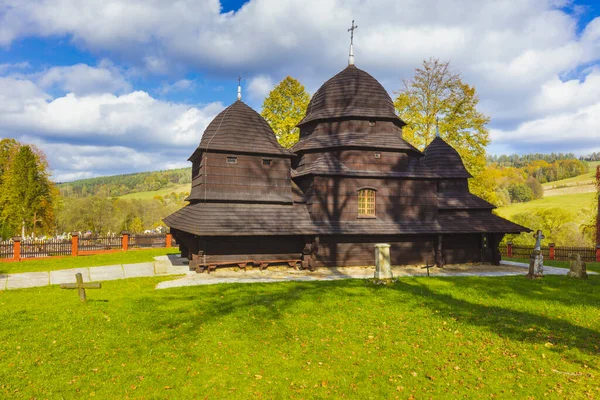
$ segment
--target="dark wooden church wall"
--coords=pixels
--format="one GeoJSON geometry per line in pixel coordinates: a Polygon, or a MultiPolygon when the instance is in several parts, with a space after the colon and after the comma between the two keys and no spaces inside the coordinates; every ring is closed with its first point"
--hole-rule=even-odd
{"type": "MultiPolygon", "coordinates": [[[[478,262],[482,261],[482,234],[456,234],[454,235],[444,235],[443,240],[443,251],[444,259],[446,264],[456,264],[478,262]]],[[[485,256],[483,261],[487,262],[492,261],[486,258],[485,256]]]]}
{"type": "Polygon", "coordinates": [[[392,265],[423,265],[427,262],[433,264],[435,237],[430,235],[424,236],[355,236],[334,236],[321,236],[315,265],[324,267],[361,266],[374,266],[374,245],[378,243],[387,243],[391,245],[390,252],[392,265]]]}
{"type": "Polygon", "coordinates": [[[192,179],[192,189],[189,199],[194,200],[214,199],[233,200],[259,201],[263,200],[292,201],[291,190],[290,160],[286,158],[257,155],[245,155],[221,153],[209,153],[207,161],[206,152],[202,154],[202,162],[199,166],[197,174],[192,179]],[[227,163],[227,157],[236,157],[236,163],[227,163]],[[264,165],[262,160],[271,160],[271,165],[264,165]]]}
{"type": "Polygon", "coordinates": [[[356,221],[358,216],[358,190],[364,188],[371,188],[376,190],[376,215],[378,219],[389,221],[416,221],[427,222],[437,220],[437,198],[435,181],[427,180],[364,178],[326,177],[316,177],[307,196],[307,202],[311,216],[316,221],[356,221]]]}
{"type": "Polygon", "coordinates": [[[214,237],[202,238],[196,239],[201,261],[203,260],[203,255],[206,255],[206,263],[230,262],[250,260],[258,261],[265,260],[274,260],[301,259],[302,253],[305,243],[304,237],[298,236],[256,236],[244,237],[241,236],[237,237],[214,237]]]}

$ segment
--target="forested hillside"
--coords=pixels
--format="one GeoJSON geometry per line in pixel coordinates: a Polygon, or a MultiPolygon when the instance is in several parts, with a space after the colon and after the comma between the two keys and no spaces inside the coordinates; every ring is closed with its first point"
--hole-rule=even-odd
{"type": "Polygon", "coordinates": [[[73,198],[80,198],[92,196],[117,197],[132,193],[139,192],[154,191],[167,188],[170,185],[183,184],[187,184],[191,183],[191,168],[178,169],[158,171],[98,177],[57,184],[62,196],[73,198]]]}

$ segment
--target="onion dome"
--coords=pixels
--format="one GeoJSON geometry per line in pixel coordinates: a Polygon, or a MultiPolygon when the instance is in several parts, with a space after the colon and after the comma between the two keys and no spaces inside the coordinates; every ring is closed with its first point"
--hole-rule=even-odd
{"type": "Polygon", "coordinates": [[[313,121],[335,118],[357,117],[363,119],[386,120],[394,121],[399,127],[406,124],[396,115],[394,106],[391,97],[379,82],[369,74],[353,65],[349,66],[322,85],[312,98],[308,106],[306,115],[298,125],[299,127],[313,121]]]}
{"type": "Polygon", "coordinates": [[[214,150],[235,153],[248,153],[272,155],[290,156],[294,154],[279,144],[273,131],[264,118],[254,110],[239,99],[225,109],[215,117],[205,130],[199,145],[195,153],[214,150]]]}
{"type": "Polygon", "coordinates": [[[471,178],[472,176],[466,169],[460,156],[456,150],[442,139],[438,136],[428,145],[424,151],[424,161],[429,168],[430,168],[443,178],[457,178],[455,179],[471,178]]]}

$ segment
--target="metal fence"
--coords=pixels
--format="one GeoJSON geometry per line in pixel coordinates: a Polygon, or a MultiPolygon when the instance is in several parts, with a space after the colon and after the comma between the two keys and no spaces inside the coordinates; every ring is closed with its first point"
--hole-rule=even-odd
{"type": "Polygon", "coordinates": [[[67,256],[71,255],[71,241],[68,239],[26,239],[21,241],[21,245],[20,258],[32,258],[58,256],[67,256]]]}
{"type": "MultiPolygon", "coordinates": [[[[576,247],[562,247],[556,246],[554,249],[554,260],[564,261],[568,261],[571,254],[579,254],[582,261],[591,262],[596,262],[596,248],[576,247]]],[[[512,258],[528,259],[532,253],[534,248],[525,246],[518,246],[512,245],[512,258]]],[[[550,259],[550,247],[542,247],[541,250],[545,259],[550,259]]],[[[508,256],[508,246],[499,246],[500,254],[505,257],[508,256]]]]}
{"type": "Polygon", "coordinates": [[[129,247],[132,248],[159,248],[166,247],[166,235],[162,234],[135,234],[130,236],[129,247]]]}
{"type": "Polygon", "coordinates": [[[13,258],[13,242],[9,240],[5,241],[0,241],[0,258],[13,258]]]}
{"type": "Polygon", "coordinates": [[[78,251],[87,251],[110,250],[117,250],[121,249],[122,244],[122,240],[121,236],[116,236],[79,236],[78,241],[78,251]]]}

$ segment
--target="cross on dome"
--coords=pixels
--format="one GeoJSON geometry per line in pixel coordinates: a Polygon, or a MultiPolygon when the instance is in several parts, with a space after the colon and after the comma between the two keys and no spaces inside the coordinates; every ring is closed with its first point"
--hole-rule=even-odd
{"type": "Polygon", "coordinates": [[[353,18],[351,28],[348,29],[348,32],[351,32],[351,41],[350,45],[349,58],[348,65],[354,65],[354,59],[353,42],[353,38],[354,30],[358,28],[358,27],[359,26],[355,25],[355,22],[353,18]]]}

